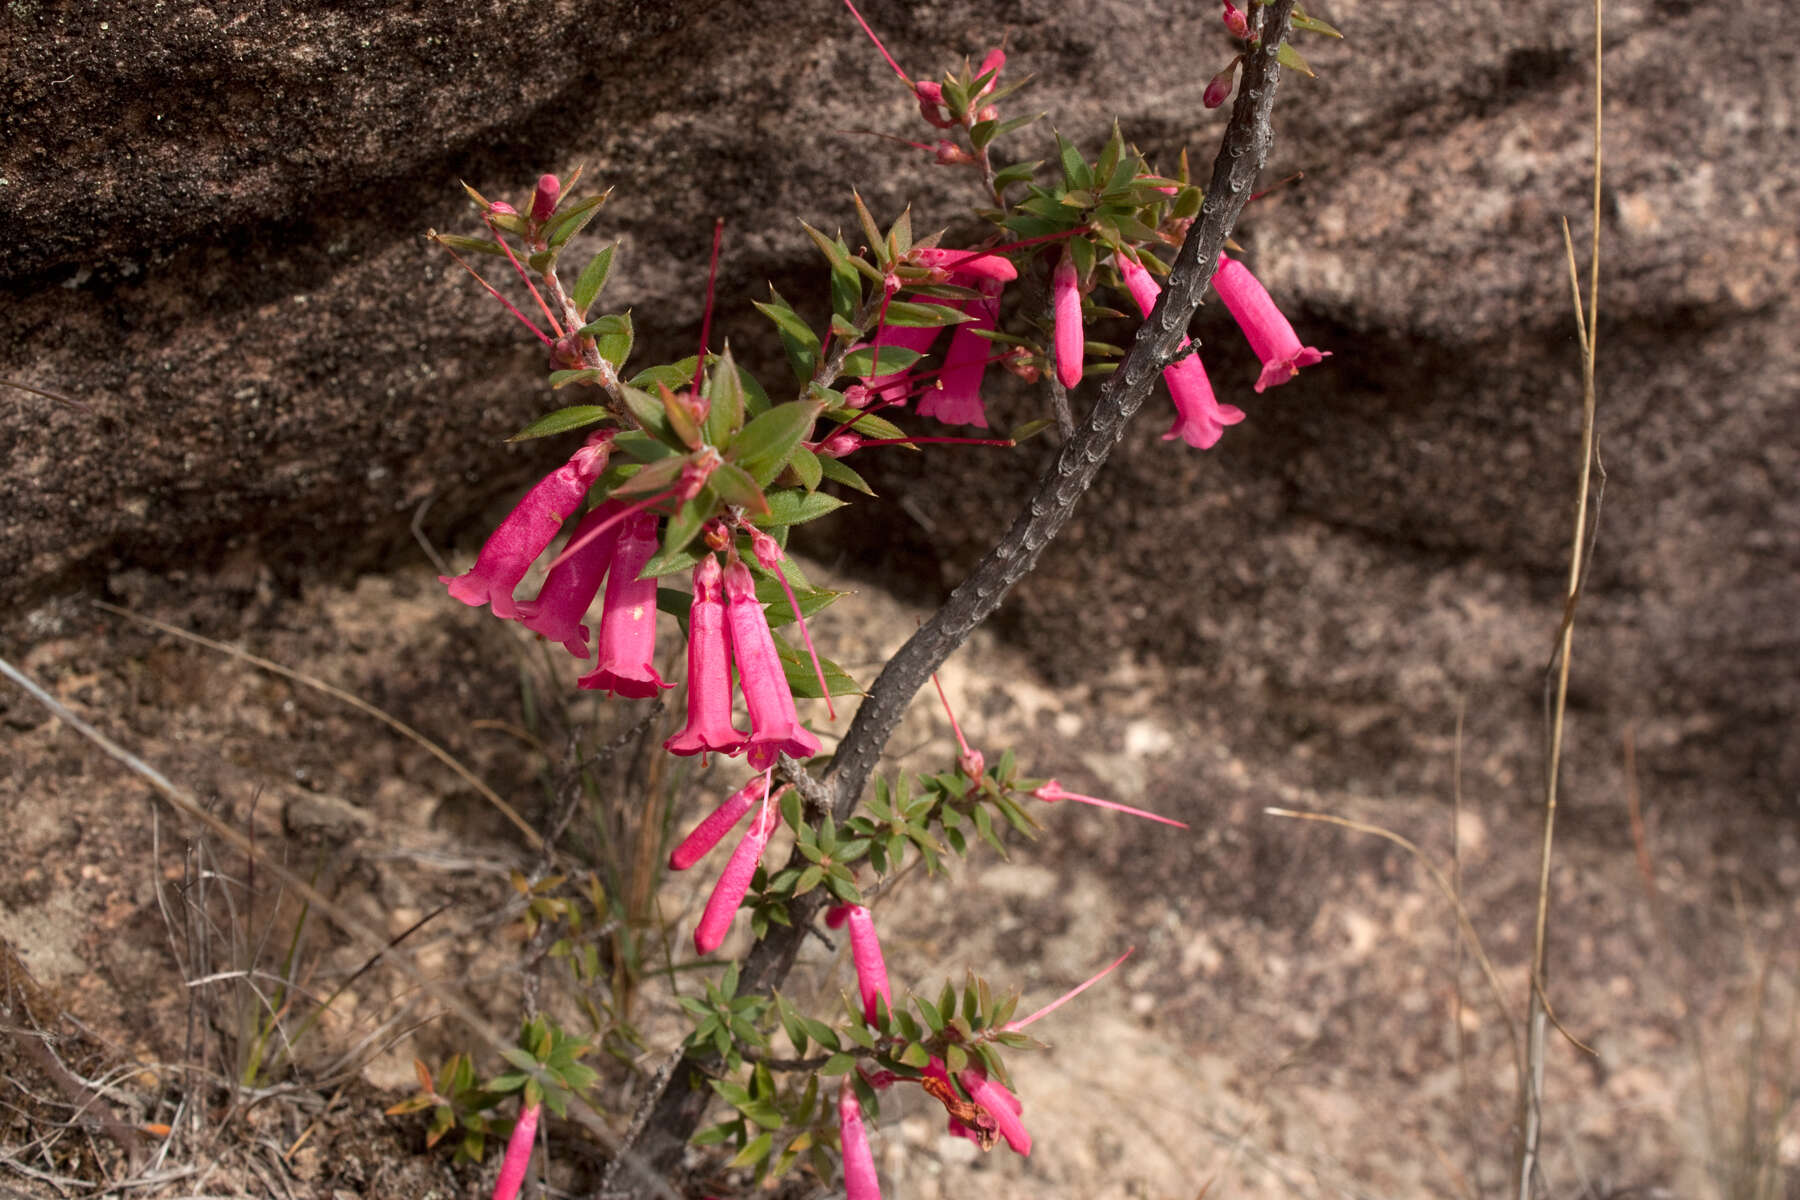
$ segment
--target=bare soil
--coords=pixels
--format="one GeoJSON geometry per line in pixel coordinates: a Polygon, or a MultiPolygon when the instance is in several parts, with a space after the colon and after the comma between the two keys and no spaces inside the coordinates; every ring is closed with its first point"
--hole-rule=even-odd
{"type": "MultiPolygon", "coordinates": [[[[1028,1160],[948,1137],[935,1104],[897,1088],[884,1103],[876,1153],[891,1197],[1478,1197],[1505,1190],[1516,1105],[1513,1049],[1527,987],[1540,817],[1504,757],[1461,746],[1466,802],[1404,783],[1458,751],[1450,734],[1332,788],[1329,766],[1286,752],[1281,730],[1254,737],[1170,699],[1172,681],[1122,659],[1052,688],[1017,649],[979,635],[943,678],[967,734],[992,755],[1011,744],[1032,772],[1190,822],[1188,833],[1068,803],[1039,811],[1045,834],[1001,862],[983,852],[945,878],[914,874],[884,894],[875,911],[896,983],[928,992],[972,969],[1039,1005],[1135,945],[1115,976],[1033,1029],[1051,1049],[1010,1059],[1036,1145],[1028,1160]],[[1431,876],[1408,851],[1372,835],[1266,815],[1268,806],[1333,813],[1408,836],[1458,884],[1502,992],[1495,998],[1431,876]]],[[[441,1005],[324,919],[227,845],[171,812],[147,785],[9,685],[0,695],[0,982],[0,1193],[16,1196],[476,1197],[490,1189],[495,1165],[452,1164],[448,1144],[426,1149],[424,1117],[383,1115],[415,1088],[413,1063],[477,1045],[441,1005]],[[297,1042],[252,1086],[236,1081],[291,944],[296,977],[280,1025],[297,1042]],[[341,987],[323,1018],[301,1034],[305,1013],[341,987]]],[[[1556,842],[1550,1003],[1565,1030],[1548,1052],[1545,1195],[1579,1197],[1800,1195],[1800,1132],[1794,1112],[1800,865],[1792,825],[1724,819],[1648,796],[1642,849],[1657,890],[1649,899],[1623,791],[1581,796],[1556,842]],[[1764,1166],[1761,1191],[1728,1178],[1764,1166]]],[[[510,875],[541,863],[521,835],[457,775],[417,744],[319,691],[67,598],[28,615],[6,657],[370,927],[394,938],[430,914],[402,951],[506,1031],[521,1019],[531,951],[510,875]]],[[[239,646],[356,694],[441,744],[542,830],[558,821],[561,700],[518,631],[447,601],[426,568],[401,567],[354,584],[278,595],[266,571],[241,577],[116,576],[110,594],[137,611],[239,646]]],[[[657,851],[737,779],[727,770],[657,780],[676,812],[646,801],[629,741],[600,770],[611,785],[576,813],[558,846],[571,869],[640,859],[638,829],[657,851]]],[[[883,653],[867,631],[912,628],[917,612],[867,588],[821,618],[815,636],[865,681],[883,653]]],[[[644,945],[666,938],[678,962],[718,864],[709,862],[642,897],[644,945]]],[[[922,696],[892,747],[892,770],[942,770],[955,758],[942,712],[922,696]]],[[[605,1150],[578,1125],[551,1121],[552,1182],[578,1196],[594,1187],[605,1150]]],[[[648,1044],[634,1066],[652,1071],[679,1034],[667,984],[645,977],[631,1017],[648,1044]]],[[[850,978],[844,955],[811,943],[787,993],[827,1009],[850,978]]],[[[607,1126],[624,1127],[638,1078],[619,1069],[596,1096],[607,1126]]],[[[751,1195],[749,1180],[696,1155],[708,1195],[751,1195]]],[[[642,714],[575,706],[572,720],[630,723],[642,714]]],[[[824,1196],[832,1182],[807,1178],[792,1194],[824,1196]]],[[[570,1005],[552,981],[543,1002],[570,1005]]]]}

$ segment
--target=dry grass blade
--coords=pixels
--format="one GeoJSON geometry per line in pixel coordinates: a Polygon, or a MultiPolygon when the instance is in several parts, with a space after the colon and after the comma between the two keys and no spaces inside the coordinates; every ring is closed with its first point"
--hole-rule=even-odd
{"type": "Polygon", "coordinates": [[[1544,812],[1527,1023],[1526,1066],[1521,1078],[1516,1165],[1516,1194],[1520,1200],[1532,1200],[1540,1160],[1544,1063],[1548,1024],[1553,1020],[1544,990],[1550,902],[1550,878],[1575,611],[1585,571],[1588,510],[1595,458],[1596,370],[1602,188],[1603,44],[1603,0],[1593,0],[1594,87],[1592,188],[1593,194],[1591,261],[1588,302],[1581,304],[1579,276],[1566,221],[1563,226],[1572,284],[1582,360],[1582,418],[1581,456],[1565,603],[1553,660],[1555,683],[1549,723],[1549,741],[1544,788],[1544,812]]]}
{"type": "MultiPolygon", "coordinates": [[[[202,806],[195,797],[81,718],[9,662],[0,657],[0,674],[16,683],[45,708],[108,755],[149,783],[171,807],[204,827],[248,859],[260,859],[260,865],[346,933],[369,948],[377,958],[386,961],[457,1018],[496,1055],[512,1047],[466,999],[427,974],[405,955],[390,948],[390,939],[337,904],[283,865],[260,857],[250,838],[202,806]]],[[[610,1148],[618,1149],[618,1137],[579,1095],[569,1114],[610,1148]]],[[[666,1182],[630,1162],[648,1195],[680,1200],[666,1182]]]]}
{"type": "Polygon", "coordinates": [[[541,835],[505,800],[439,745],[417,730],[349,692],[270,660],[229,645],[99,600],[92,600],[95,607],[171,635],[225,654],[333,697],[380,721],[425,749],[475,789],[525,836],[533,849],[542,850],[544,845],[541,835]]]}

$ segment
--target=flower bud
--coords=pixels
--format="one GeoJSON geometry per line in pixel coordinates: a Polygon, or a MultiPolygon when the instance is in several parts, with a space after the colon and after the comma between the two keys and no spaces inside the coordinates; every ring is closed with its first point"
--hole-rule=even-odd
{"type": "Polygon", "coordinates": [[[555,175],[546,173],[538,179],[531,204],[531,220],[538,224],[542,224],[550,219],[554,212],[560,195],[560,182],[555,175]]]}
{"type": "Polygon", "coordinates": [[[1203,104],[1208,109],[1217,108],[1229,98],[1233,86],[1238,59],[1235,59],[1209,82],[1203,93],[1203,104]]]}
{"type": "Polygon", "coordinates": [[[1248,39],[1249,35],[1248,21],[1245,13],[1234,6],[1231,0],[1223,0],[1224,11],[1221,18],[1229,32],[1234,36],[1240,39],[1248,39]]]}
{"type": "Polygon", "coordinates": [[[506,201],[494,201],[489,204],[488,211],[491,215],[517,215],[517,210],[506,201]]]}
{"type": "Polygon", "coordinates": [[[970,163],[974,161],[969,152],[949,141],[942,140],[937,143],[935,150],[936,161],[941,165],[957,165],[970,163]]]}
{"type": "Polygon", "coordinates": [[[944,102],[942,85],[929,81],[919,81],[913,87],[919,102],[921,113],[926,121],[937,128],[950,128],[958,123],[950,114],[944,102]]]}

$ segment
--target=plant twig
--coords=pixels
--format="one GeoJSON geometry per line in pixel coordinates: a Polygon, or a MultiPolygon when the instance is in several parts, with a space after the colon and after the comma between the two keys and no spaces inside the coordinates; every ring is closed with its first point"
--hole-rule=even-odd
{"type": "MultiPolygon", "coordinates": [[[[822,776],[832,795],[831,815],[840,825],[852,814],[882,752],[917,691],[1034,566],[1044,548],[1062,528],[1178,348],[1271,147],[1273,102],[1281,72],[1276,53],[1286,36],[1294,0],[1274,0],[1263,12],[1261,44],[1245,56],[1244,76],[1200,212],[1183,243],[1166,286],[1117,371],[1108,377],[1086,419],[1064,444],[1003,537],[943,605],[884,665],[822,776]]],[[[710,1057],[686,1057],[671,1073],[650,1117],[625,1140],[658,1171],[672,1171],[712,1097],[709,1087],[693,1085],[714,1065],[710,1057]]],[[[792,902],[789,925],[774,927],[751,947],[740,974],[739,995],[766,994],[786,978],[824,894],[820,890],[792,902]]]]}

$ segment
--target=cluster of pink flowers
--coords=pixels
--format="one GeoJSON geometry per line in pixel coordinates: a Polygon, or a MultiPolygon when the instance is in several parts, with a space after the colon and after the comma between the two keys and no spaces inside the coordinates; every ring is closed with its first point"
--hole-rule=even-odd
{"type": "MultiPolygon", "coordinates": [[[[484,544],[474,566],[460,577],[440,577],[453,597],[475,607],[486,603],[498,617],[517,620],[585,663],[592,651],[584,618],[605,583],[594,664],[577,678],[579,687],[623,698],[647,698],[675,685],[662,679],[655,666],[657,580],[640,576],[660,546],[656,513],[609,498],[581,518],[534,600],[517,602],[513,592],[605,468],[613,434],[598,432],[566,463],[534,486],[484,544]]],[[[819,740],[802,723],[749,568],[728,548],[725,567],[709,552],[694,566],[687,660],[687,724],[664,743],[676,755],[745,753],[752,768],[766,769],[782,752],[803,760],[820,752],[819,740]],[[752,726],[748,735],[732,726],[733,666],[752,726]]]]}

